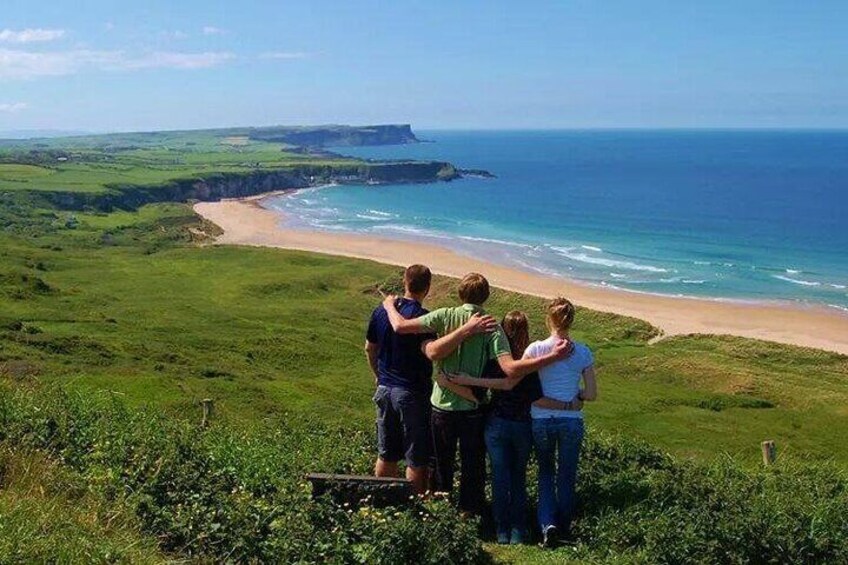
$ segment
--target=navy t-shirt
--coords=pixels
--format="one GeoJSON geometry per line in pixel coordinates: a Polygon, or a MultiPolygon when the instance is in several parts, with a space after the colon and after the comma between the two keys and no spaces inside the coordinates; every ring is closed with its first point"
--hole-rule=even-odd
{"type": "MultiPolygon", "coordinates": [[[[508,391],[500,390],[492,390],[489,412],[494,416],[513,421],[529,422],[531,418],[531,404],[543,396],[541,384],[538,373],[534,372],[524,377],[513,389],[508,391]]],[[[489,360],[483,375],[484,378],[506,378],[497,360],[489,360]]]]}
{"type": "MultiPolygon", "coordinates": [[[[432,364],[421,351],[421,346],[425,341],[436,339],[435,334],[399,335],[394,332],[385,310],[382,305],[374,310],[367,331],[367,341],[379,344],[378,365],[378,383],[385,386],[396,387],[428,393],[432,391],[432,364]]],[[[411,319],[417,318],[428,312],[418,301],[401,297],[396,304],[398,311],[404,318],[411,319]]]]}

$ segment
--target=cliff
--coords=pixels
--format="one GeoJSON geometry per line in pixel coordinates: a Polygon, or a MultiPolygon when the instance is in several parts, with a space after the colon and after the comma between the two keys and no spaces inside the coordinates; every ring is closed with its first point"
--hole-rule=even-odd
{"type": "Polygon", "coordinates": [[[90,208],[106,211],[114,209],[135,209],[142,205],[154,202],[184,202],[192,200],[210,201],[251,196],[282,189],[310,187],[333,182],[354,184],[417,183],[452,180],[460,176],[455,167],[449,163],[433,161],[410,162],[371,163],[367,162],[343,166],[304,165],[272,170],[255,170],[248,173],[217,173],[200,177],[179,179],[156,185],[111,185],[106,193],[92,193],[61,191],[44,191],[38,195],[46,199],[49,203],[62,209],[79,210],[90,208]]]}

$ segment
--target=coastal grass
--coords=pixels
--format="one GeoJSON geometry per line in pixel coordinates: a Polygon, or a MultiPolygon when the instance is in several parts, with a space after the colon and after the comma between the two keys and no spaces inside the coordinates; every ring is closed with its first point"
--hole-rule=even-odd
{"type": "MultiPolygon", "coordinates": [[[[374,456],[372,381],[362,350],[367,317],[380,300],[378,289],[398,290],[400,270],[372,262],[291,251],[210,245],[219,230],[181,204],[152,204],[133,212],[71,213],[49,208],[19,193],[0,195],[0,447],[0,561],[97,561],[158,562],[166,559],[373,562],[651,562],[837,561],[848,558],[845,431],[848,426],[848,358],[834,353],[732,337],[680,336],[649,344],[658,332],[644,321],[580,308],[573,336],[591,345],[596,357],[602,398],[586,407],[589,431],[581,472],[577,546],[554,551],[481,545],[473,522],[463,521],[442,501],[405,510],[371,513],[311,503],[301,476],[308,471],[368,473],[374,456]],[[770,469],[759,468],[759,441],[776,439],[779,463],[770,469]],[[215,399],[212,428],[204,432],[198,428],[201,398],[215,399]]],[[[543,337],[543,300],[496,289],[487,307],[496,316],[517,308],[529,313],[535,338],[543,337]]],[[[455,280],[436,276],[428,307],[455,304],[455,280]]]]}
{"type": "MultiPolygon", "coordinates": [[[[178,417],[195,417],[200,398],[213,397],[219,419],[245,423],[292,414],[320,414],[328,420],[367,423],[373,418],[373,381],[362,352],[366,320],[380,299],[376,287],[397,285],[399,269],[366,261],[281,250],[207,245],[217,228],[197,218],[186,205],[162,204],[111,214],[73,214],[45,210],[17,220],[0,238],[0,373],[9,378],[61,383],[82,389],[114,391],[135,405],[151,406],[178,417]]],[[[573,336],[595,350],[602,399],[587,407],[587,418],[598,429],[641,439],[677,455],[702,460],[728,454],[748,463],[758,462],[760,441],[775,439],[781,456],[848,461],[848,446],[842,440],[848,424],[848,357],[816,350],[731,337],[681,335],[648,345],[658,330],[636,319],[579,309],[573,336]]],[[[497,317],[514,308],[528,312],[535,338],[544,337],[542,299],[496,290],[487,307],[497,317]]],[[[455,304],[455,280],[437,276],[427,307],[455,304]]]]}
{"type": "Polygon", "coordinates": [[[155,135],[123,134],[15,142],[0,142],[0,190],[38,192],[42,191],[61,192],[102,193],[121,186],[157,186],[176,180],[225,173],[249,173],[260,170],[283,170],[302,165],[318,165],[324,167],[349,166],[360,161],[334,156],[318,156],[294,152],[284,144],[240,138],[237,144],[225,132],[212,131],[167,132],[155,135]]]}
{"type": "Polygon", "coordinates": [[[103,497],[93,494],[87,483],[80,474],[64,466],[41,450],[27,450],[3,441],[0,445],[0,563],[164,563],[169,561],[160,551],[154,538],[141,533],[136,516],[126,508],[107,502],[103,497]]]}
{"type": "MultiPolygon", "coordinates": [[[[842,562],[848,558],[848,479],[844,470],[828,464],[795,463],[751,470],[729,459],[699,465],[681,461],[637,441],[592,432],[585,443],[578,485],[579,495],[574,545],[545,553],[532,546],[505,548],[480,544],[476,520],[463,519],[441,498],[411,501],[402,507],[378,509],[311,501],[302,473],[316,469],[339,473],[368,473],[371,461],[371,426],[349,423],[333,425],[320,418],[294,417],[272,425],[257,423],[242,429],[218,425],[206,428],[147,410],[132,409],[112,394],[69,392],[65,389],[0,385],[0,441],[60,464],[59,471],[79,479],[92,503],[110,504],[141,539],[157,538],[162,552],[202,562],[369,563],[427,563],[552,562],[701,563],[842,562]]],[[[44,537],[60,551],[68,551],[54,529],[44,537]]],[[[121,560],[143,562],[151,555],[145,552],[137,559],[125,554],[121,560]]]]}

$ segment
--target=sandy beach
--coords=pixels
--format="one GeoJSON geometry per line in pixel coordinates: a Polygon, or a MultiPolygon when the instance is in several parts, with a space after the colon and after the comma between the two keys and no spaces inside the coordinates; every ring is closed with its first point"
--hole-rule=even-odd
{"type": "Polygon", "coordinates": [[[395,265],[421,263],[429,265],[435,273],[459,277],[472,270],[484,273],[493,285],[505,289],[546,297],[562,295],[587,308],[631,316],[648,321],[663,330],[665,336],[684,334],[727,334],[811,347],[848,354],[848,316],[822,308],[743,303],[659,296],[607,289],[571,282],[562,279],[522,271],[468,257],[438,246],[346,233],[331,233],[287,228],[280,214],[263,208],[259,204],[260,198],[196,203],[195,211],[224,230],[216,243],[225,244],[275,247],[360,258],[395,265]]]}

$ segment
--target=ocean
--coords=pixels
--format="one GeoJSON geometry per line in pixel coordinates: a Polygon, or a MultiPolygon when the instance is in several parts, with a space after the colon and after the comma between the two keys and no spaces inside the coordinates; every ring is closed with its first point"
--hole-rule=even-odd
{"type": "Polygon", "coordinates": [[[824,305],[848,314],[848,132],[774,131],[424,131],[417,134],[428,142],[414,145],[344,148],[337,151],[365,159],[443,159],[463,168],[486,169],[498,178],[466,178],[452,182],[414,185],[330,186],[271,199],[264,205],[282,211],[303,228],[362,233],[434,243],[462,253],[519,268],[606,287],[667,295],[824,305]]]}

